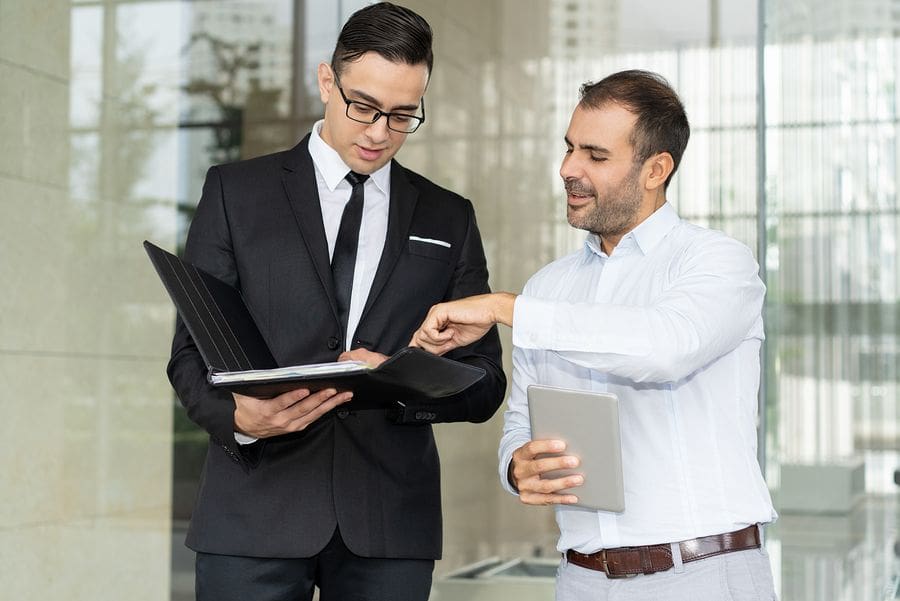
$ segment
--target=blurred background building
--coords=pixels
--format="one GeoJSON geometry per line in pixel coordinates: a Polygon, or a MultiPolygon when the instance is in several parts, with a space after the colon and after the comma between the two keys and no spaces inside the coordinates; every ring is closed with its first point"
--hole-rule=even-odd
{"type": "MultiPolygon", "coordinates": [[[[760,457],[781,516],[766,540],[782,601],[879,601],[896,598],[898,517],[900,318],[898,175],[900,171],[900,0],[453,0],[407,0],[435,29],[436,67],[428,90],[429,122],[404,145],[399,161],[474,200],[495,289],[518,291],[534,270],[580,245],[584,234],[567,226],[558,169],[565,148],[563,137],[581,83],[623,68],[647,68],[665,75],[683,96],[694,134],[668,196],[683,217],[730,233],[756,250],[768,288],[760,457]]],[[[363,0],[0,0],[0,282],[0,376],[6,387],[0,403],[0,586],[3,598],[29,600],[192,599],[192,557],[182,546],[206,439],[186,420],[164,376],[175,313],[140,247],[145,238],[171,249],[181,248],[207,166],[291,147],[322,113],[314,78],[316,64],[328,59],[340,26],[363,0]]],[[[446,553],[436,569],[436,600],[441,578],[489,558],[553,557],[556,530],[551,511],[522,506],[498,487],[495,463],[502,417],[485,424],[436,426],[443,467],[446,553]]]]}

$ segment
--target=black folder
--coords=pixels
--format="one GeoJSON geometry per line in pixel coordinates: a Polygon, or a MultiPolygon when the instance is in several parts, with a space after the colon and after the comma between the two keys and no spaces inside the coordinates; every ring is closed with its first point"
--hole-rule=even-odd
{"type": "Polygon", "coordinates": [[[213,386],[259,398],[270,398],[296,388],[307,388],[313,391],[329,388],[355,392],[350,407],[355,409],[384,408],[396,402],[437,399],[461,392],[482,378],[485,373],[483,369],[431,354],[417,348],[403,348],[375,369],[358,362],[341,362],[285,367],[279,367],[238,290],[206,272],[145,240],[144,248],[199,350],[208,368],[207,378],[213,386]]]}

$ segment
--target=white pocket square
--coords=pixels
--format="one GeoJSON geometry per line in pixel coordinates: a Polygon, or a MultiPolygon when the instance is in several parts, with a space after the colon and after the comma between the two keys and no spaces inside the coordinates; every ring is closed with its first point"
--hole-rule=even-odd
{"type": "Polygon", "coordinates": [[[445,247],[447,248],[451,248],[451,244],[448,242],[440,240],[410,235],[409,238],[410,241],[415,241],[432,244],[445,247]]]}

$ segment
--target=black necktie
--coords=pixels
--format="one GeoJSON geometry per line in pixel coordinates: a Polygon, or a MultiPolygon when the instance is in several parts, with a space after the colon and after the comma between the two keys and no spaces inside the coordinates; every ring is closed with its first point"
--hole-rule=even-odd
{"type": "Polygon", "coordinates": [[[369,176],[350,171],[344,178],[353,186],[350,198],[344,209],[333,253],[331,266],[335,290],[335,295],[345,346],[347,335],[348,321],[355,264],[357,253],[359,233],[363,210],[364,194],[364,183],[369,176]]]}

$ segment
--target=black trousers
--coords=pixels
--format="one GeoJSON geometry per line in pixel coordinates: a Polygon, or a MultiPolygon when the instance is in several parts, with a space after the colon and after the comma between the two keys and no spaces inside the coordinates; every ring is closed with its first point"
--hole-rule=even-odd
{"type": "Polygon", "coordinates": [[[366,558],[355,555],[346,547],[337,528],[331,540],[318,555],[310,558],[258,558],[197,553],[195,590],[197,601],[311,601],[315,587],[319,588],[319,601],[425,601],[429,598],[434,560],[366,558]]]}

